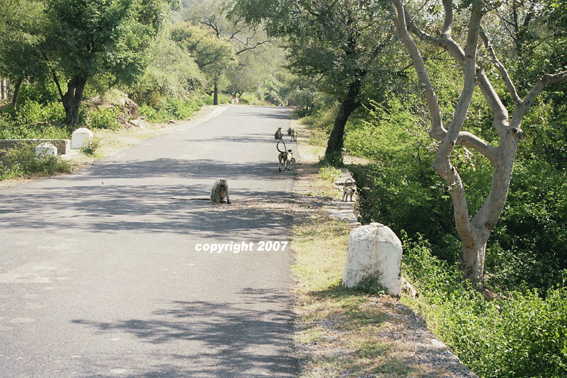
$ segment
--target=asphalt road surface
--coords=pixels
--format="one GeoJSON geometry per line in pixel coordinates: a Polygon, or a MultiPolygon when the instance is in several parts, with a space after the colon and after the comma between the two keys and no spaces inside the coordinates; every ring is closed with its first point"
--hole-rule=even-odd
{"type": "Polygon", "coordinates": [[[291,216],[279,210],[255,206],[255,200],[268,203],[271,198],[290,195],[294,172],[278,172],[275,134],[276,127],[289,128],[289,109],[273,107],[230,107],[225,112],[204,123],[183,126],[174,132],[146,141],[74,174],[43,179],[15,187],[0,189],[0,377],[66,378],[75,377],[295,377],[298,365],[292,355],[292,314],[289,235],[291,216]],[[192,200],[188,198],[209,196],[213,181],[223,177],[229,180],[231,205],[215,205],[205,200],[192,200]]]}

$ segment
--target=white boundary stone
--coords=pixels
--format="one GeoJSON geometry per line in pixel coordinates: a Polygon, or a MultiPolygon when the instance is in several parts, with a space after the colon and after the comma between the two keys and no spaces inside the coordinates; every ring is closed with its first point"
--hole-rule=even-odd
{"type": "Polygon", "coordinates": [[[343,285],[348,288],[352,288],[356,286],[365,278],[376,278],[378,284],[385,288],[389,295],[399,296],[401,291],[401,271],[402,245],[400,240],[390,228],[379,223],[370,223],[372,224],[359,227],[350,232],[347,256],[347,260],[345,264],[343,276],[343,285]]]}

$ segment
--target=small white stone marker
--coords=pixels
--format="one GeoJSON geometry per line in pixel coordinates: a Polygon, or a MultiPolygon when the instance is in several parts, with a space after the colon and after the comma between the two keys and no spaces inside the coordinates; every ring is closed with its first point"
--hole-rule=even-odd
{"type": "Polygon", "coordinates": [[[90,139],[93,140],[94,136],[93,132],[86,128],[80,128],[76,130],[72,133],[71,148],[76,149],[84,148],[88,147],[90,139]]]}
{"type": "Polygon", "coordinates": [[[50,155],[57,156],[57,148],[52,144],[48,142],[46,142],[39,144],[35,149],[35,156],[41,159],[43,156],[50,155]]]}

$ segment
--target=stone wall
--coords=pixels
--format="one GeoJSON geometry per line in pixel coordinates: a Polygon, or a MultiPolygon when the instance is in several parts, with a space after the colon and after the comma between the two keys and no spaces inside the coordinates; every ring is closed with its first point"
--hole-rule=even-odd
{"type": "Polygon", "coordinates": [[[7,150],[21,143],[26,143],[33,144],[34,147],[42,143],[47,142],[52,144],[57,147],[57,151],[58,155],[67,154],[71,149],[71,141],[67,139],[0,139],[0,150],[7,150]]]}

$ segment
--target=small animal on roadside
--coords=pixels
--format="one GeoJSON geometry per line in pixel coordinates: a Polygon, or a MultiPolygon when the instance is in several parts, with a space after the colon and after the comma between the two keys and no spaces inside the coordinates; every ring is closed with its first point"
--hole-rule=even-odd
{"type": "Polygon", "coordinates": [[[291,136],[294,130],[292,127],[289,127],[287,131],[289,137],[290,136],[291,136]]]}
{"type": "Polygon", "coordinates": [[[354,200],[352,199],[354,194],[355,196],[357,189],[355,186],[350,186],[352,187],[345,187],[343,191],[343,196],[342,201],[346,201],[348,196],[349,197],[351,202],[354,200]]]}
{"type": "Polygon", "coordinates": [[[283,138],[283,134],[281,130],[282,128],[280,127],[275,133],[275,139],[278,140],[282,140],[283,138]]]}
{"type": "Polygon", "coordinates": [[[218,179],[213,185],[211,193],[211,201],[214,203],[223,203],[230,204],[228,189],[228,184],[226,179],[218,179]]]}
{"type": "Polygon", "coordinates": [[[419,297],[419,293],[405,278],[401,278],[401,292],[413,298],[414,299],[418,297],[419,297]]]}
{"type": "Polygon", "coordinates": [[[353,197],[357,192],[357,188],[354,181],[351,178],[347,179],[344,185],[342,201],[346,201],[349,197],[351,202],[353,201],[353,197]]]}
{"type": "Polygon", "coordinates": [[[297,142],[297,140],[298,132],[294,130],[293,129],[291,135],[290,133],[291,138],[291,142],[297,142]]]}

